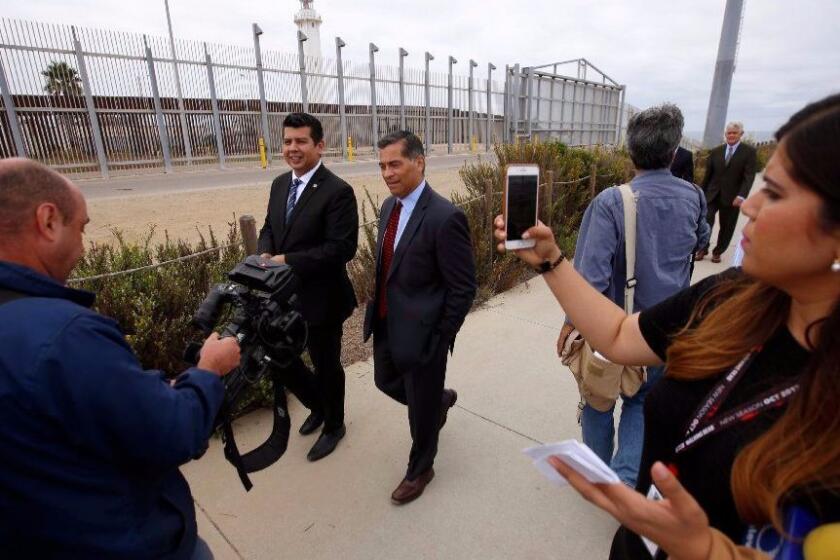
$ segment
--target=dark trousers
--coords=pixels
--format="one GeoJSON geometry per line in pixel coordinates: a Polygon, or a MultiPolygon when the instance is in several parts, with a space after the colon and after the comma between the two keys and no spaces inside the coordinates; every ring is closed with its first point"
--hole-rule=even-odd
{"type": "Polygon", "coordinates": [[[301,358],[297,358],[281,372],[281,377],[287,388],[311,411],[324,413],[324,432],[331,432],[341,427],[344,421],[345,374],[340,361],[343,323],[309,327],[308,352],[314,367],[314,373],[308,368],[301,358]]]}
{"type": "Polygon", "coordinates": [[[725,252],[731,241],[737,222],[740,213],[740,209],[729,204],[723,204],[719,195],[713,199],[707,202],[707,220],[711,228],[714,228],[715,216],[718,212],[720,216],[720,228],[718,234],[717,243],[712,253],[719,255],[725,252]]]}
{"type": "Polygon", "coordinates": [[[394,364],[388,342],[387,327],[377,327],[374,333],[374,376],[376,386],[384,393],[393,399],[407,406],[412,445],[406,475],[407,480],[413,480],[432,467],[437,452],[439,429],[448,347],[446,341],[441,341],[436,349],[431,352],[427,361],[405,371],[401,370],[394,364]]]}

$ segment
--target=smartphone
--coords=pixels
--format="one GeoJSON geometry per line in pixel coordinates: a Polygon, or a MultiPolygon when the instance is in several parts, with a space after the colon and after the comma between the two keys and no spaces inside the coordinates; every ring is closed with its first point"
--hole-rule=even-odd
{"type": "Polygon", "coordinates": [[[522,239],[522,234],[527,230],[537,224],[539,183],[539,167],[535,164],[509,165],[506,172],[506,179],[504,197],[504,214],[507,237],[505,244],[505,249],[517,249],[533,247],[536,242],[532,239],[522,239]]]}

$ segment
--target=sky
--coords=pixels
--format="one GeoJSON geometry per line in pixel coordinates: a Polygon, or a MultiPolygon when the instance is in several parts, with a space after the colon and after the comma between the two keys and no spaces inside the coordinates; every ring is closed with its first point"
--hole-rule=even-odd
{"type": "MultiPolygon", "coordinates": [[[[503,69],[505,64],[538,65],[583,57],[627,88],[627,102],[641,108],[668,101],[680,106],[686,117],[686,131],[703,131],[726,0],[485,0],[468,2],[460,0],[352,0],[315,0],[314,6],[324,20],[320,31],[324,56],[334,56],[334,38],[339,35],[347,44],[343,52],[345,59],[366,61],[370,41],[380,48],[377,61],[397,65],[400,46],[409,52],[405,65],[422,68],[424,51],[434,54],[433,70],[446,71],[449,54],[460,61],[455,70],[468,71],[467,61],[474,58],[483,76],[488,61],[503,69]]],[[[806,103],[840,90],[840,0],[746,0],[745,14],[727,119],[743,121],[748,131],[772,131],[806,103]]],[[[294,53],[297,48],[293,15],[301,6],[297,0],[266,1],[262,0],[169,0],[176,37],[186,39],[252,46],[251,23],[256,22],[263,28],[262,48],[294,53]]],[[[2,17],[160,35],[167,35],[164,0],[0,0],[2,17]]]]}

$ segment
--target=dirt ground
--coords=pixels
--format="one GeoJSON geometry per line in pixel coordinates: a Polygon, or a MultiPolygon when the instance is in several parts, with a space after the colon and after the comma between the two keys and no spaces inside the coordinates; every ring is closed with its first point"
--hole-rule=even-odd
{"type": "MultiPolygon", "coordinates": [[[[156,228],[151,242],[162,241],[167,232],[172,240],[181,239],[197,242],[201,231],[206,237],[209,225],[219,238],[224,238],[228,231],[228,224],[237,220],[241,215],[250,214],[256,218],[258,230],[263,224],[267,205],[270,184],[236,188],[149,195],[134,194],[123,197],[93,200],[88,203],[88,211],[91,221],[86,230],[86,240],[98,243],[112,243],[115,239],[112,230],[119,229],[127,241],[139,241],[146,237],[151,227],[156,228]]],[[[362,218],[361,209],[367,199],[364,191],[368,190],[379,203],[389,194],[380,175],[365,175],[348,178],[348,182],[355,188],[360,207],[360,222],[362,218]]],[[[437,192],[447,197],[454,190],[462,190],[463,184],[455,168],[429,172],[427,180],[437,192]]],[[[372,219],[370,208],[366,207],[367,219],[372,219]]]]}

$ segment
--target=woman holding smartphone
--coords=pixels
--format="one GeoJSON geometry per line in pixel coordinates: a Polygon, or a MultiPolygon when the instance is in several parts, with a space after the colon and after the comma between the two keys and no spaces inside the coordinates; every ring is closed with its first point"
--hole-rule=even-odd
{"type": "MultiPolygon", "coordinates": [[[[524,234],[536,242],[534,248],[515,251],[522,260],[544,272],[544,279],[579,331],[612,362],[633,365],[666,365],[668,375],[650,392],[645,408],[645,439],[637,492],[622,485],[591,484],[555,457],[552,464],[588,500],[613,515],[623,525],[614,540],[611,558],[643,558],[648,555],[638,535],[648,538],[657,556],[683,560],[716,558],[778,558],[787,549],[818,550],[838,535],[840,516],[840,218],[840,94],[805,107],[776,133],[779,146],[764,172],[766,186],[743,203],[741,211],[749,220],[744,229],[744,270],[733,269],[707,279],[645,311],[630,316],[587,284],[562,255],[549,228],[541,224],[524,234]],[[654,501],[644,496],[658,490],[664,500],[654,501]]],[[[505,240],[504,221],[496,218],[496,239],[505,240]]]]}

